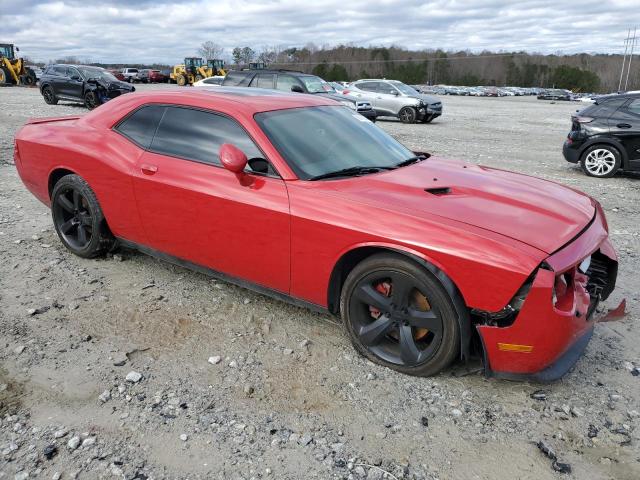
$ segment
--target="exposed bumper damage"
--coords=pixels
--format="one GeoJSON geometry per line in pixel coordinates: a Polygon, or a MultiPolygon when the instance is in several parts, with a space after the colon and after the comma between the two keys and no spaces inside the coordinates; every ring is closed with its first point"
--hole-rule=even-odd
{"type": "Polygon", "coordinates": [[[100,79],[91,79],[87,81],[87,89],[95,91],[100,103],[104,103],[122,94],[129,93],[135,91],[135,87],[123,82],[110,82],[100,79]]]}
{"type": "Polygon", "coordinates": [[[481,322],[476,326],[483,345],[485,371],[487,375],[501,378],[547,382],[558,379],[572,367],[581,355],[590,340],[596,320],[593,315],[600,300],[605,300],[614,289],[617,273],[617,257],[608,237],[604,218],[599,207],[590,225],[570,243],[548,257],[517,293],[512,302],[500,312],[481,315],[472,311],[481,322]]]}

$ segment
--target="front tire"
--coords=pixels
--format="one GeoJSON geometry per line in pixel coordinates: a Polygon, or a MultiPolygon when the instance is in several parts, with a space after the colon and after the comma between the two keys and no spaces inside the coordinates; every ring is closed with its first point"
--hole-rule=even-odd
{"type": "Polygon", "coordinates": [[[42,90],[42,94],[46,104],[52,105],[56,105],[58,103],[58,99],[55,94],[51,86],[45,86],[42,90]]]}
{"type": "Polygon", "coordinates": [[[84,258],[93,258],[104,253],[113,245],[114,239],[108,228],[102,211],[94,192],[86,181],[77,175],[68,175],[61,178],[54,187],[52,194],[52,214],[54,226],[58,235],[64,246],[74,254],[84,258]]]}
{"type": "Polygon", "coordinates": [[[87,91],[84,96],[84,102],[85,106],[88,110],[92,110],[96,108],[96,107],[100,105],[100,102],[95,91],[87,91]]]}
{"type": "Polygon", "coordinates": [[[0,85],[9,85],[13,84],[13,77],[12,77],[10,72],[6,66],[0,66],[0,85]]]}
{"type": "Polygon", "coordinates": [[[177,85],[180,86],[185,86],[187,82],[186,76],[184,75],[179,75],[176,80],[177,85]]]}
{"type": "Polygon", "coordinates": [[[402,123],[409,124],[415,123],[417,117],[417,113],[414,107],[404,107],[399,112],[398,116],[402,123]]]}
{"type": "Polygon", "coordinates": [[[456,312],[451,298],[438,280],[427,270],[402,256],[394,254],[376,254],[359,263],[349,274],[343,287],[340,302],[341,314],[348,334],[356,350],[371,361],[409,375],[422,376],[435,375],[450,364],[459,352],[460,332],[456,312]]]}
{"type": "Polygon", "coordinates": [[[616,148],[609,145],[595,145],[586,149],[581,158],[581,166],[584,172],[589,176],[600,178],[608,178],[613,177],[621,166],[621,157],[620,153],[616,148]]]}

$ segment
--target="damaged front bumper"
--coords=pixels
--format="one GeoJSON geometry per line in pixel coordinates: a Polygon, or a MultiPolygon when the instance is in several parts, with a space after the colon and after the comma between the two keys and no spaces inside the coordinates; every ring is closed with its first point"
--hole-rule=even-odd
{"type": "Polygon", "coordinates": [[[543,382],[553,381],[564,375],[576,362],[586,347],[592,335],[595,322],[593,316],[598,302],[607,298],[615,286],[618,262],[617,257],[608,237],[607,228],[601,208],[598,204],[591,224],[573,241],[547,258],[530,279],[526,296],[509,322],[486,321],[476,326],[483,345],[486,375],[502,378],[543,382]]]}

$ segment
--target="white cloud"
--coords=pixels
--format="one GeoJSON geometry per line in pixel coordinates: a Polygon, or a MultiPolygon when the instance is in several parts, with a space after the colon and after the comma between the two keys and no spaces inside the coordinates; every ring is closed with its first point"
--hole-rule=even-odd
{"type": "Polygon", "coordinates": [[[203,41],[212,40],[230,50],[235,46],[250,45],[256,50],[265,45],[300,46],[310,42],[320,45],[347,43],[359,45],[400,45],[412,49],[431,48],[484,50],[522,50],[550,53],[558,51],[621,53],[627,28],[640,23],[640,11],[635,0],[560,2],[548,0],[470,0],[466,1],[444,0],[371,0],[367,3],[329,0],[302,5],[298,0],[188,1],[177,3],[158,0],[126,1],[69,0],[65,1],[0,0],[0,22],[4,27],[3,38],[20,46],[22,54],[38,60],[74,56],[104,62],[152,62],[175,63],[178,59],[194,54],[203,41]]]}

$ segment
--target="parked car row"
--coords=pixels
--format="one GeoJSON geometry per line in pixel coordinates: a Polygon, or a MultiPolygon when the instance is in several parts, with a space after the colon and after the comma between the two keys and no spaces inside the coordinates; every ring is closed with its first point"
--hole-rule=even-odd
{"type": "Polygon", "coordinates": [[[156,69],[123,68],[119,71],[120,75],[117,77],[121,80],[131,83],[167,83],[169,80],[169,76],[161,71],[156,69]]]}
{"type": "Polygon", "coordinates": [[[537,88],[509,87],[483,86],[477,86],[473,87],[467,86],[459,86],[437,85],[433,86],[425,85],[414,85],[415,89],[424,93],[443,95],[470,96],[486,96],[493,97],[516,96],[539,95],[545,89],[537,88]]]}

